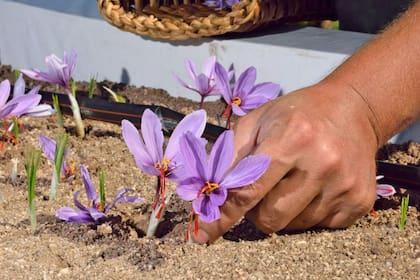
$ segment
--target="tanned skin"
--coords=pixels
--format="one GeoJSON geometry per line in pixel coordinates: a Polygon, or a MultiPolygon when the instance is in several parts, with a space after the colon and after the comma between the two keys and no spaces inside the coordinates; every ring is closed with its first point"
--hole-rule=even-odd
{"type": "Polygon", "coordinates": [[[417,1],[410,9],[383,32],[363,47],[325,79],[317,84],[278,98],[243,117],[235,125],[235,162],[250,154],[263,154],[271,156],[271,164],[266,173],[254,184],[230,191],[226,202],[221,208],[221,219],[210,224],[200,223],[198,236],[194,240],[199,243],[214,242],[244,216],[266,233],[271,233],[284,229],[305,229],[315,226],[341,228],[349,226],[372,209],[375,198],[376,173],[375,158],[376,151],[393,135],[420,119],[420,1],[417,1]]]}

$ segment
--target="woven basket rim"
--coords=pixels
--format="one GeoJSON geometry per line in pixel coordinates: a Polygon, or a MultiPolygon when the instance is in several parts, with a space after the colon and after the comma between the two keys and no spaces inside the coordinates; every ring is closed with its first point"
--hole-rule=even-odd
{"type": "MultiPolygon", "coordinates": [[[[123,7],[122,0],[97,0],[98,9],[106,21],[122,30],[144,36],[148,36],[156,39],[177,40],[182,40],[212,36],[219,35],[231,32],[243,32],[250,31],[264,25],[284,19],[298,18],[303,16],[299,14],[299,6],[289,4],[295,2],[292,0],[242,0],[233,6],[231,10],[227,11],[222,11],[197,3],[186,5],[162,5],[156,8],[146,6],[140,10],[136,10],[131,6],[128,11],[123,7]],[[287,5],[291,6],[289,11],[287,11],[287,5]]],[[[312,2],[333,2],[333,0],[298,0],[305,5],[312,2]]]]}

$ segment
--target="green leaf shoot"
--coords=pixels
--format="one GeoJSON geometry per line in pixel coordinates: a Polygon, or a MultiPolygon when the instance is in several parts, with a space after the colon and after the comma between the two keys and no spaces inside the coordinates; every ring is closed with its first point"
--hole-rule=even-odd
{"type": "Polygon", "coordinates": [[[41,153],[40,149],[36,151],[33,147],[28,147],[25,154],[25,167],[27,175],[28,202],[29,213],[29,217],[32,229],[32,232],[36,232],[35,231],[37,224],[35,205],[34,201],[35,197],[36,175],[39,164],[41,153]]]}
{"type": "Polygon", "coordinates": [[[97,87],[97,83],[95,78],[92,77],[90,80],[89,86],[88,97],[88,98],[92,99],[94,95],[94,93],[97,87]]]}
{"type": "Polygon", "coordinates": [[[58,96],[54,94],[53,96],[52,94],[53,105],[57,113],[59,126],[62,127],[64,127],[64,122],[63,115],[61,109],[60,102],[59,104],[58,96]]]}
{"type": "Polygon", "coordinates": [[[402,197],[401,202],[400,212],[399,229],[402,231],[404,231],[406,223],[407,215],[408,212],[409,198],[411,196],[407,195],[406,197],[402,197]]]}
{"type": "Polygon", "coordinates": [[[126,99],[123,96],[119,95],[111,89],[105,86],[102,87],[110,94],[111,98],[114,102],[121,103],[126,103],[126,99]]]}
{"type": "Polygon", "coordinates": [[[99,184],[100,188],[99,187],[100,197],[101,205],[105,205],[106,204],[105,189],[105,175],[103,170],[101,169],[99,180],[100,180],[99,184]]]}
{"type": "Polygon", "coordinates": [[[64,133],[64,134],[58,136],[56,140],[56,145],[54,158],[54,162],[53,175],[51,183],[50,195],[49,199],[52,200],[55,198],[60,175],[63,162],[64,154],[65,153],[68,142],[68,134],[64,133]]]}

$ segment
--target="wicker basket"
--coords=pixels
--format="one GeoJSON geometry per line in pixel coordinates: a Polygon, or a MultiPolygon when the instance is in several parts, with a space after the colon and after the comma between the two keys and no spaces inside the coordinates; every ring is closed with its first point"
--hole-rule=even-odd
{"type": "Polygon", "coordinates": [[[335,18],[335,0],[242,0],[229,10],[219,10],[203,5],[201,0],[96,0],[99,10],[105,19],[111,24],[125,31],[158,39],[177,40],[183,40],[218,35],[231,32],[247,32],[264,26],[293,21],[331,19],[335,18]]]}

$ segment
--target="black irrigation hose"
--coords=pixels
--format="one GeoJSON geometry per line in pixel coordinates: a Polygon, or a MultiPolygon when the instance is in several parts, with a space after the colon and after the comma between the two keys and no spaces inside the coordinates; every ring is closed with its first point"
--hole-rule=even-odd
{"type": "MultiPolygon", "coordinates": [[[[99,98],[90,98],[78,94],[77,98],[83,118],[98,120],[118,124],[124,119],[131,121],[136,127],[140,128],[140,124],[142,114],[145,109],[150,109],[161,116],[165,134],[169,136],[177,124],[185,115],[165,107],[153,105],[143,105],[111,102],[107,100],[99,98]]],[[[420,168],[418,167],[393,164],[378,160],[377,163],[377,173],[384,176],[383,181],[400,185],[410,189],[420,190],[420,168]]],[[[67,95],[54,93],[45,91],[38,92],[42,95],[42,101],[52,105],[52,96],[57,95],[63,113],[72,115],[72,110],[67,95]]],[[[204,133],[204,137],[214,142],[220,134],[225,130],[225,128],[207,123],[204,133]]]]}
{"type": "MultiPolygon", "coordinates": [[[[159,115],[163,124],[165,134],[170,135],[177,124],[185,115],[165,107],[153,105],[144,105],[124,103],[111,102],[107,100],[99,98],[91,98],[81,95],[77,95],[77,98],[82,117],[111,123],[120,124],[123,119],[126,119],[133,123],[137,128],[140,128],[142,115],[145,109],[149,109],[159,115]]],[[[60,94],[44,91],[39,91],[42,97],[42,102],[53,105],[52,96],[57,95],[62,112],[71,116],[72,112],[70,103],[66,94],[60,94]]],[[[215,141],[220,134],[225,130],[225,128],[208,123],[207,124],[204,132],[204,136],[211,141],[215,141]]]]}

